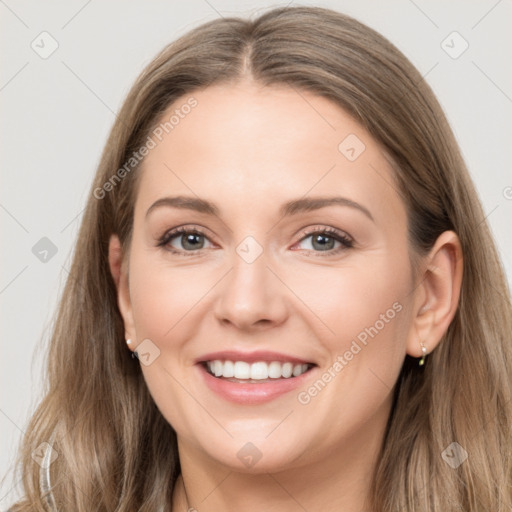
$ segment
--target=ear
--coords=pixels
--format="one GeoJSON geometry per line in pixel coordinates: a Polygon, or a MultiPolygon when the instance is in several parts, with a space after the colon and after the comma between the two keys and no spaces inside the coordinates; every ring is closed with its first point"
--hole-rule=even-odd
{"type": "Polygon", "coordinates": [[[424,344],[429,355],[437,346],[446,332],[454,316],[458,306],[463,272],[463,258],[460,240],[454,231],[446,231],[439,236],[428,255],[423,261],[422,269],[418,279],[419,284],[415,291],[413,327],[407,341],[407,353],[414,357],[422,357],[422,352],[420,342],[424,344]]]}
{"type": "Polygon", "coordinates": [[[136,347],[136,335],[129,292],[128,269],[127,262],[123,259],[122,246],[120,241],[117,235],[111,235],[109,242],[109,254],[108,254],[110,270],[117,289],[117,302],[125,327],[125,339],[132,339],[132,347],[136,347]]]}

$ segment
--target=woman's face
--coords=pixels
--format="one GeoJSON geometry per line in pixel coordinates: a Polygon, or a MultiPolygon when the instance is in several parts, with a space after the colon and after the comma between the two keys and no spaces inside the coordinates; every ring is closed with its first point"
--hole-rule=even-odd
{"type": "Polygon", "coordinates": [[[379,447],[390,410],[392,391],[405,356],[407,340],[413,338],[412,305],[415,295],[410,263],[405,209],[388,162],[369,133],[330,100],[286,87],[264,87],[245,82],[234,85],[213,86],[192,94],[196,106],[179,110],[191,97],[180,98],[162,118],[165,123],[178,108],[179,120],[153,138],[156,144],[144,160],[135,208],[133,236],[129,256],[127,289],[121,307],[127,332],[138,351],[144,378],[158,408],[177,433],[181,452],[243,471],[259,472],[297,467],[337,455],[357,457],[362,447],[379,447]]]}

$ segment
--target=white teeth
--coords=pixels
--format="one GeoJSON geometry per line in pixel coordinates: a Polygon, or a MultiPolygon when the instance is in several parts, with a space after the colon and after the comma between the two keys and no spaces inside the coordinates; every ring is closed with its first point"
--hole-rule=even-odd
{"type": "Polygon", "coordinates": [[[222,376],[223,372],[223,366],[221,361],[217,360],[215,360],[213,366],[213,371],[216,377],[222,376]]]}
{"type": "Polygon", "coordinates": [[[293,368],[293,364],[288,362],[287,362],[282,365],[281,373],[283,378],[288,378],[292,376],[293,368]]]}
{"type": "Polygon", "coordinates": [[[223,367],[222,376],[229,378],[234,377],[234,363],[231,361],[225,361],[223,367]]]}
{"type": "Polygon", "coordinates": [[[257,362],[251,364],[251,379],[258,380],[263,380],[268,378],[268,367],[267,363],[263,362],[257,362]]]}
{"type": "Polygon", "coordinates": [[[304,364],[300,365],[295,365],[293,368],[293,376],[298,376],[305,372],[307,369],[307,364],[304,364]]]}
{"type": "Polygon", "coordinates": [[[268,377],[271,378],[280,378],[282,375],[282,365],[278,362],[271,362],[268,366],[268,377]]]}
{"type": "Polygon", "coordinates": [[[227,361],[215,360],[207,362],[207,366],[210,372],[217,377],[244,379],[260,380],[284,378],[297,377],[306,372],[310,366],[309,364],[294,364],[290,362],[283,363],[278,361],[273,361],[269,363],[263,362],[248,363],[243,361],[227,361]]]}
{"type": "MultiPolygon", "coordinates": [[[[249,363],[240,361],[238,361],[234,363],[234,377],[238,379],[249,379],[250,377],[250,367],[249,363]]],[[[220,361],[219,362],[222,364],[220,361]]]]}

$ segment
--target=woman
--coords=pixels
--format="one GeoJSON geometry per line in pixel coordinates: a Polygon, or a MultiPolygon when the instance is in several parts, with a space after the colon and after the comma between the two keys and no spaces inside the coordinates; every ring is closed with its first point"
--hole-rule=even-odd
{"type": "Polygon", "coordinates": [[[511,311],[507,285],[479,202],[447,120],[429,87],[407,59],[381,35],[347,16],[319,8],[277,8],[252,21],[230,18],[206,23],[165,48],[143,72],[128,95],[107,142],[84,215],[70,275],[60,305],[49,355],[49,390],[30,423],[20,459],[26,498],[11,510],[135,511],[177,510],[298,510],[464,512],[511,510],[511,311]]]}

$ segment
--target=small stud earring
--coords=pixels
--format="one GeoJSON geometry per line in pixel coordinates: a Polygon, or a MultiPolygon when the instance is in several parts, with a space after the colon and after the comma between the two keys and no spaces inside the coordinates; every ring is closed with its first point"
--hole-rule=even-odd
{"type": "Polygon", "coordinates": [[[420,360],[418,364],[420,365],[418,366],[423,366],[425,362],[425,359],[427,354],[427,350],[424,344],[420,341],[421,349],[422,351],[422,355],[420,360]]]}
{"type": "Polygon", "coordinates": [[[129,345],[133,342],[132,341],[131,339],[127,339],[126,341],[127,345],[129,345]]]}

